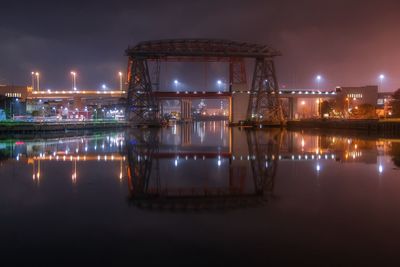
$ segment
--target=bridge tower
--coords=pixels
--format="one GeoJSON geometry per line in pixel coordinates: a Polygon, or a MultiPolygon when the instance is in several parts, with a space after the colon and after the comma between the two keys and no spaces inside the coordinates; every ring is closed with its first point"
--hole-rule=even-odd
{"type": "Polygon", "coordinates": [[[247,118],[253,121],[273,123],[283,123],[284,119],[281,102],[279,98],[279,88],[276,76],[274,62],[272,58],[256,58],[251,88],[249,94],[249,98],[247,114],[247,118]]]}
{"type": "Polygon", "coordinates": [[[126,115],[127,119],[136,125],[151,124],[158,124],[158,105],[153,93],[152,83],[150,78],[148,62],[146,58],[142,57],[130,56],[128,68],[128,88],[127,92],[126,115]]]}

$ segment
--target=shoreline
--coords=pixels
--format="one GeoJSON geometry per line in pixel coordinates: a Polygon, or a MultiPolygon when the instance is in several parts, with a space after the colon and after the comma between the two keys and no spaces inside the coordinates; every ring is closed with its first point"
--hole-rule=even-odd
{"type": "Polygon", "coordinates": [[[97,121],[93,122],[58,122],[54,123],[48,122],[9,122],[0,122],[0,134],[29,134],[52,133],[56,133],[72,131],[99,130],[116,129],[125,128],[129,126],[127,122],[117,122],[113,121],[109,122],[103,121],[97,121]]]}

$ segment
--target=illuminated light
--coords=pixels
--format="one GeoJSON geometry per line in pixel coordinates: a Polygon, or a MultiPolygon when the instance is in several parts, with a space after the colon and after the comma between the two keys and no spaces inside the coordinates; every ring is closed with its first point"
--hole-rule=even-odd
{"type": "Polygon", "coordinates": [[[235,160],[235,156],[233,154],[232,159],[233,160],[235,160]]]}
{"type": "Polygon", "coordinates": [[[222,160],[218,159],[218,164],[217,162],[218,166],[221,166],[221,161],[222,160]]]}
{"type": "Polygon", "coordinates": [[[321,155],[318,155],[318,159],[321,159],[321,155]]]}
{"type": "Polygon", "coordinates": [[[122,180],[122,172],[120,172],[119,177],[120,180],[122,180]]]}
{"type": "Polygon", "coordinates": [[[104,158],[105,161],[107,161],[107,155],[105,155],[104,158]]]}
{"type": "Polygon", "coordinates": [[[85,147],[85,152],[89,151],[88,150],[88,147],[86,145],[85,147]]]}
{"type": "Polygon", "coordinates": [[[293,154],[291,158],[292,158],[292,159],[293,161],[295,157],[294,156],[293,154]]]}
{"type": "Polygon", "coordinates": [[[64,154],[63,158],[64,162],[66,160],[66,156],[64,154]]]}
{"type": "Polygon", "coordinates": [[[265,162],[265,167],[268,168],[268,161],[265,162]]]}
{"type": "Polygon", "coordinates": [[[317,163],[316,168],[316,169],[318,173],[321,169],[320,165],[318,164],[317,163]]]}
{"type": "Polygon", "coordinates": [[[57,154],[56,158],[57,162],[59,160],[59,156],[57,154]]]}
{"type": "Polygon", "coordinates": [[[306,161],[308,158],[308,156],[306,154],[305,157],[306,161]]]}
{"type": "Polygon", "coordinates": [[[280,161],[282,158],[282,156],[280,154],[278,158],[279,158],[280,161]]]}
{"type": "Polygon", "coordinates": [[[178,165],[178,160],[176,158],[174,162],[175,167],[179,166],[178,165]]]}
{"type": "Polygon", "coordinates": [[[114,155],[112,155],[111,158],[111,160],[114,160],[114,155]]]}
{"type": "Polygon", "coordinates": [[[72,154],[70,157],[70,161],[74,160],[73,159],[72,154]]]}
{"type": "Polygon", "coordinates": [[[194,158],[195,161],[197,158],[197,156],[195,154],[193,158],[194,158]]]}
{"type": "Polygon", "coordinates": [[[314,155],[312,155],[311,158],[314,159],[314,155]]]}
{"type": "Polygon", "coordinates": [[[298,157],[299,161],[301,159],[301,155],[299,155],[298,157]]]}
{"type": "Polygon", "coordinates": [[[332,153],[331,158],[334,159],[335,157],[334,153],[333,155],[332,153]]]}
{"type": "Polygon", "coordinates": [[[100,155],[98,155],[97,158],[98,161],[100,161],[100,155]]]}
{"type": "Polygon", "coordinates": [[[79,161],[80,160],[80,156],[78,154],[77,160],[79,161]]]}
{"type": "Polygon", "coordinates": [[[202,159],[205,160],[205,156],[203,156],[202,159]]]}
{"type": "Polygon", "coordinates": [[[379,173],[383,173],[383,166],[380,164],[378,169],[379,173]]]}

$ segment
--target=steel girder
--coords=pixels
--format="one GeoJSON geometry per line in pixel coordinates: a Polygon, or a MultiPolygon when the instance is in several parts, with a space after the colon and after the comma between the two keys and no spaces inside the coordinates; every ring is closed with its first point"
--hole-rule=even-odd
{"type": "Polygon", "coordinates": [[[229,62],[229,71],[230,85],[237,84],[245,84],[247,83],[246,74],[245,64],[244,59],[240,58],[231,58],[229,62]]]}
{"type": "Polygon", "coordinates": [[[279,97],[279,90],[274,63],[272,58],[256,58],[252,83],[250,91],[247,116],[250,120],[262,122],[277,122],[282,123],[284,120],[281,103],[279,97]]]}
{"type": "Polygon", "coordinates": [[[129,84],[127,93],[126,114],[128,120],[137,125],[146,124],[152,124],[157,123],[158,109],[158,105],[153,93],[148,64],[146,58],[139,58],[130,58],[128,74],[128,82],[129,84]]]}
{"type": "Polygon", "coordinates": [[[249,152],[250,161],[256,194],[261,195],[265,193],[271,193],[273,190],[275,178],[278,166],[279,153],[282,140],[282,132],[280,129],[277,131],[262,132],[258,131],[250,130],[246,132],[249,152]]]}

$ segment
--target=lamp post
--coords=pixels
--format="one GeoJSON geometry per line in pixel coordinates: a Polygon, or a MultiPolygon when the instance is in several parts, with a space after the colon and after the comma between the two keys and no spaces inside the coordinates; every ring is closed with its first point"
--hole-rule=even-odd
{"type": "Polygon", "coordinates": [[[218,91],[221,91],[221,88],[222,82],[223,81],[219,80],[217,82],[218,87],[218,91]]]}
{"type": "Polygon", "coordinates": [[[120,90],[121,91],[123,91],[123,76],[122,72],[119,72],[118,74],[119,76],[120,90]]]}
{"type": "Polygon", "coordinates": [[[179,80],[174,80],[175,89],[177,92],[179,82],[177,81],[179,80]]]}
{"type": "Polygon", "coordinates": [[[40,91],[40,74],[41,73],[37,72],[35,74],[37,82],[37,91],[40,91]]]}
{"type": "Polygon", "coordinates": [[[305,118],[305,101],[302,101],[301,104],[303,108],[302,109],[303,113],[302,111],[303,115],[303,118],[305,118]]]}
{"type": "Polygon", "coordinates": [[[76,85],[76,73],[75,71],[71,71],[70,73],[72,76],[72,88],[75,92],[77,90],[76,85]]]}
{"type": "Polygon", "coordinates": [[[34,83],[35,76],[35,72],[31,72],[32,84],[32,91],[34,91],[35,87],[34,89],[35,81],[34,83]]]}
{"type": "Polygon", "coordinates": [[[317,75],[316,78],[317,86],[317,90],[319,90],[319,88],[320,82],[322,78],[321,75],[317,75]]]}
{"type": "Polygon", "coordinates": [[[384,78],[385,80],[385,75],[384,74],[380,74],[379,77],[380,83],[379,90],[377,91],[382,91],[382,86],[384,78]]]}

